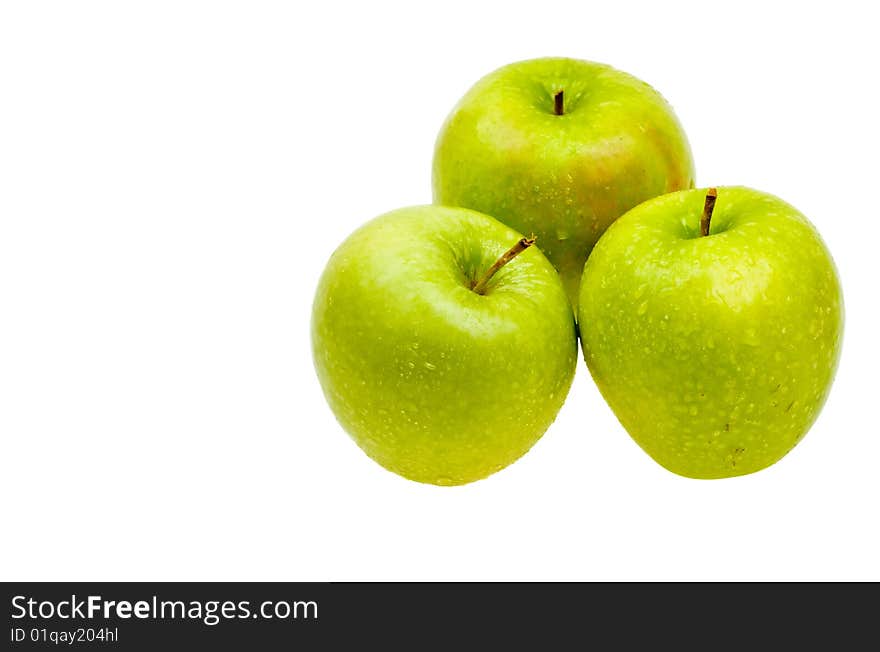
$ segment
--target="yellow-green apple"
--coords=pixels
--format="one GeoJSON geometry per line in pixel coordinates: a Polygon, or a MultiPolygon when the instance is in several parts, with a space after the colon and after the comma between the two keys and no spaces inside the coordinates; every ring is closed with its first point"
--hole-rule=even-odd
{"type": "Polygon", "coordinates": [[[542,435],[554,419],[568,392],[576,365],[577,347],[574,319],[566,294],[554,268],[526,237],[488,216],[466,209],[422,205],[390,212],[357,229],[332,255],[319,283],[313,305],[312,342],[315,367],[326,398],[341,425],[366,453],[384,467],[412,480],[441,485],[457,485],[483,478],[520,458],[542,435]]]}
{"type": "Polygon", "coordinates": [[[484,77],[466,93],[448,117],[437,138],[433,166],[434,203],[471,208],[493,216],[521,232],[538,234],[537,245],[558,269],[572,301],[576,306],[577,288],[588,254],[606,228],[626,211],[651,197],[694,186],[694,165],[686,136],[670,105],[651,86],[630,75],[606,65],[567,58],[542,58],[511,64],[484,77]]]}
{"type": "Polygon", "coordinates": [[[585,360],[602,394],[631,437],[658,463],[677,474],[697,478],[719,478],[752,473],[777,462],[799,442],[816,418],[828,394],[840,354],[843,325],[841,289],[833,261],[815,228],[798,210],[774,196],[742,187],[724,187],[716,189],[681,191],[647,201],[625,214],[603,235],[586,264],[580,292],[579,325],[585,360]]]}

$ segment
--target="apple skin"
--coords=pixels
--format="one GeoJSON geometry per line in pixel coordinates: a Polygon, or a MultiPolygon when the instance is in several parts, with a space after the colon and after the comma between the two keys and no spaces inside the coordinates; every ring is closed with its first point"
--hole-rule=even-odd
{"type": "Polygon", "coordinates": [[[469,288],[521,235],[489,216],[459,208],[422,206],[399,209],[374,219],[353,233],[332,255],[319,283],[313,305],[312,342],[315,368],[328,403],[342,426],[366,453],[385,468],[415,481],[440,485],[458,485],[481,479],[513,462],[529,450],[551,424],[567,395],[577,362],[577,338],[571,308],[556,271],[536,247],[529,248],[496,272],[482,296],[469,288]]]}
{"type": "Polygon", "coordinates": [[[699,227],[706,190],[687,190],[646,201],[619,219],[603,236],[585,266],[580,295],[579,324],[585,360],[604,398],[633,439],[657,462],[674,473],[693,478],[721,478],[752,473],[775,463],[798,443],[815,420],[829,392],[841,350],[843,319],[842,293],[832,258],[814,227],[798,210],[772,195],[741,187],[719,188],[709,235],[701,238],[699,227]]]}
{"type": "Polygon", "coordinates": [[[658,92],[640,80],[606,65],[567,58],[542,58],[511,64],[484,77],[466,93],[446,120],[437,138],[433,163],[434,203],[472,208],[495,217],[523,234],[537,234],[537,245],[559,271],[574,307],[584,263],[596,242],[610,224],[629,209],[651,197],[694,186],[694,165],[687,138],[671,107],[658,92]],[[554,94],[563,90],[564,114],[554,114],[554,94]]]}

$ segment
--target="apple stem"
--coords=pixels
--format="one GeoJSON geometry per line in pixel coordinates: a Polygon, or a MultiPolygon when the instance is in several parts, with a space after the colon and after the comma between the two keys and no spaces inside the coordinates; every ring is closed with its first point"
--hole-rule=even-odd
{"type": "Polygon", "coordinates": [[[536,242],[536,237],[532,234],[529,238],[523,237],[500,257],[495,262],[479,280],[472,284],[472,291],[483,295],[489,282],[496,272],[536,242]]]}
{"type": "Polygon", "coordinates": [[[559,90],[554,96],[554,111],[556,115],[564,115],[564,90],[559,90]]]}
{"type": "Polygon", "coordinates": [[[713,187],[707,190],[703,211],[700,223],[701,236],[705,236],[709,235],[710,224],[717,196],[717,189],[713,187]]]}

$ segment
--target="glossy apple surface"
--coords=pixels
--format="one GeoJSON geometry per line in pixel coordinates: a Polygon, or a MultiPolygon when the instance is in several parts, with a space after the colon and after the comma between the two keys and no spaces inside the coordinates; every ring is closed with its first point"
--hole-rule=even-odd
{"type": "Polygon", "coordinates": [[[449,115],[437,138],[433,167],[434,203],[468,207],[491,215],[524,234],[536,233],[538,246],[559,271],[574,306],[585,260],[600,236],[615,219],[634,206],[654,196],[694,186],[694,164],[685,134],[667,101],[647,83],[607,65],[565,58],[546,58],[513,63],[486,76],[472,87],[449,115]]]}
{"type": "Polygon", "coordinates": [[[526,250],[493,274],[482,295],[471,287],[522,235],[488,216],[464,209],[423,206],[396,210],[371,221],[351,235],[332,255],[320,280],[313,305],[312,340],[315,367],[325,395],[340,424],[369,456],[387,469],[413,480],[441,485],[462,484],[483,478],[517,460],[537,441],[553,421],[570,387],[578,355],[573,315],[563,287],[553,267],[535,246],[526,250]]]}
{"type": "Polygon", "coordinates": [[[619,219],[601,239],[585,266],[580,296],[579,323],[585,359],[600,390],[625,429],[652,458],[671,471],[694,478],[719,478],[756,472],[778,461],[798,443],[815,420],[829,392],[840,353],[843,324],[841,288],[831,256],[811,223],[793,207],[772,195],[741,187],[719,188],[708,236],[699,234],[706,190],[692,190],[674,193],[645,202],[619,219]]]}

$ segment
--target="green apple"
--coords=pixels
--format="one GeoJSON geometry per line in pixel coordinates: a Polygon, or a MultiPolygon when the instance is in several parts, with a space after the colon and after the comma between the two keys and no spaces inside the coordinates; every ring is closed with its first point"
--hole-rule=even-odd
{"type": "Polygon", "coordinates": [[[631,437],[658,463],[677,474],[697,478],[719,478],[752,473],[775,463],[799,442],[816,418],[828,394],[840,353],[843,324],[842,293],[832,258],[812,224],[792,206],[773,196],[743,187],[730,187],[715,189],[681,191],[647,201],[620,218],[599,241],[585,267],[580,293],[579,322],[585,360],[602,394],[631,437]]]}
{"type": "Polygon", "coordinates": [[[576,306],[578,284],[589,253],[605,229],[624,212],[651,197],[693,186],[695,173],[691,152],[684,132],[667,101],[648,84],[606,65],[567,58],[543,58],[511,64],[484,77],[466,93],[446,120],[437,139],[433,167],[434,203],[467,207],[492,215],[520,232],[537,234],[537,245],[559,271],[572,302],[576,306]]]}
{"type": "Polygon", "coordinates": [[[563,287],[552,265],[526,238],[491,217],[467,209],[425,206],[400,209],[378,217],[353,233],[332,255],[320,280],[313,305],[312,340],[315,367],[327,401],[342,426],[367,455],[386,468],[412,480],[440,485],[457,485],[481,479],[517,460],[537,441],[553,421],[568,392],[576,365],[577,347],[574,318],[563,287]]]}

